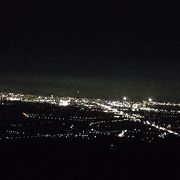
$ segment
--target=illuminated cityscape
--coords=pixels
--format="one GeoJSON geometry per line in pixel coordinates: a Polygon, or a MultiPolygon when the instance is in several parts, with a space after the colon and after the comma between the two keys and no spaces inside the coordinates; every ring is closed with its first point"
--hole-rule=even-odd
{"type": "Polygon", "coordinates": [[[117,141],[138,142],[145,142],[149,143],[154,141],[166,139],[173,139],[180,140],[180,104],[175,103],[155,102],[150,98],[145,101],[137,102],[129,101],[127,97],[120,98],[123,100],[114,101],[99,99],[78,98],[68,97],[55,97],[52,95],[48,97],[42,96],[8,93],[1,93],[0,96],[1,100],[0,117],[1,122],[0,141],[14,141],[22,139],[42,139],[40,138],[49,139],[68,139],[66,138],[91,140],[99,138],[111,138],[117,141]]]}
{"type": "Polygon", "coordinates": [[[133,1],[86,0],[24,1],[2,1],[1,5],[0,38],[0,158],[1,166],[0,171],[2,180],[45,180],[120,180],[161,179],[180,180],[179,170],[180,154],[180,19],[180,5],[178,0],[174,1],[143,0],[133,1]]]}

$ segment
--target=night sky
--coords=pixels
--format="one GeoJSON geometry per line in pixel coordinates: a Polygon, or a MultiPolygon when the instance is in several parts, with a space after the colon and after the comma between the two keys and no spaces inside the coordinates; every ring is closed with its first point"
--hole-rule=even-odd
{"type": "Polygon", "coordinates": [[[121,99],[122,96],[128,96],[134,99],[141,99],[151,97],[156,100],[173,100],[180,101],[180,65],[179,61],[180,57],[180,21],[179,19],[180,7],[177,1],[170,2],[154,0],[133,1],[87,0],[78,1],[66,0],[58,1],[41,2],[15,1],[7,1],[1,5],[0,28],[0,91],[32,93],[47,95],[53,94],[61,96],[76,96],[78,91],[80,91],[79,96],[86,97],[96,97],[112,99],[121,99]]]}

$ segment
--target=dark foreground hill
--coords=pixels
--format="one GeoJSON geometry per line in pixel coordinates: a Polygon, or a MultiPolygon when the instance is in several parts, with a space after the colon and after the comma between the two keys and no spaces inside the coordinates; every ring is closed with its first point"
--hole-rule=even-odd
{"type": "MultiPolygon", "coordinates": [[[[180,144],[179,139],[174,136],[170,136],[164,139],[157,139],[150,143],[140,141],[135,139],[119,138],[115,136],[105,134],[96,135],[96,139],[93,133],[89,133],[90,135],[85,138],[83,133],[76,139],[74,135],[85,130],[88,132],[89,124],[93,121],[92,117],[99,117],[94,120],[105,120],[111,123],[112,114],[106,114],[99,112],[93,113],[88,111],[84,112],[80,111],[75,107],[57,107],[46,105],[26,104],[16,103],[3,104],[0,109],[1,113],[0,131],[1,135],[0,148],[0,157],[1,167],[0,171],[1,179],[61,179],[59,180],[70,179],[76,180],[85,179],[97,180],[104,179],[145,179],[149,178],[154,179],[164,179],[162,178],[177,179],[180,177],[179,165],[180,161],[180,144]],[[64,136],[49,136],[52,134],[59,134],[60,131],[64,136]],[[82,118],[77,119],[77,115],[82,118]],[[71,116],[71,120],[67,119],[71,116]],[[43,135],[48,133],[48,136],[43,135]],[[40,135],[36,136],[38,132],[40,135]],[[80,119],[82,121],[76,121],[80,119]]],[[[111,131],[115,128],[121,128],[120,124],[113,124],[111,131]]],[[[109,127],[109,123],[104,125],[101,129],[109,127]]]]}
{"type": "Polygon", "coordinates": [[[178,179],[180,174],[179,167],[180,157],[179,153],[180,149],[178,142],[158,142],[151,144],[144,144],[120,143],[119,148],[113,149],[113,147],[109,148],[105,148],[107,145],[101,141],[92,142],[72,141],[54,141],[40,140],[36,142],[30,141],[11,143],[2,143],[0,152],[1,164],[1,175],[6,177],[8,179],[17,179],[21,178],[26,179],[100,179],[144,179],[148,178],[155,179],[164,179],[162,178],[178,179]]]}

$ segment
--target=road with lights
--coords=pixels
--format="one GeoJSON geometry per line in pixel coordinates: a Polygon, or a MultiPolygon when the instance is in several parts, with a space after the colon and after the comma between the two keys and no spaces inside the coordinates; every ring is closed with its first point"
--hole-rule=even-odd
{"type": "Polygon", "coordinates": [[[49,97],[8,93],[0,93],[1,100],[0,107],[0,141],[14,141],[24,139],[65,139],[69,138],[74,139],[83,139],[90,140],[100,138],[112,138],[117,141],[146,142],[150,143],[156,140],[173,138],[174,139],[180,139],[180,104],[154,102],[150,97],[147,101],[137,102],[129,101],[127,97],[123,97],[121,101],[116,101],[97,99],[78,98],[68,97],[54,97],[53,95],[49,97]]]}

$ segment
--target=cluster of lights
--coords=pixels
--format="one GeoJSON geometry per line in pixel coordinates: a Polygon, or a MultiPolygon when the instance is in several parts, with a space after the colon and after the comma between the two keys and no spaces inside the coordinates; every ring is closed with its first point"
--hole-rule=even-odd
{"type": "MultiPolygon", "coordinates": [[[[43,134],[30,135],[23,132],[20,133],[16,128],[22,126],[22,124],[15,124],[7,123],[6,126],[13,128],[5,132],[9,135],[4,138],[6,139],[19,139],[22,134],[22,138],[57,138],[55,137],[64,138],[75,137],[88,138],[92,137],[95,138],[99,135],[114,135],[118,137],[125,138],[134,138],[136,133],[144,133],[140,130],[135,129],[131,130],[125,129],[113,130],[108,123],[115,123],[117,124],[125,121],[140,124],[138,125],[148,126],[149,131],[145,133],[151,135],[153,134],[152,128],[153,129],[160,133],[157,137],[164,138],[170,134],[180,137],[180,131],[173,129],[175,127],[168,123],[164,124],[152,121],[157,117],[152,117],[150,121],[145,118],[150,114],[164,113],[166,116],[174,118],[180,113],[180,108],[179,110],[165,109],[160,106],[175,106],[180,107],[180,104],[170,103],[164,103],[154,102],[151,97],[147,101],[139,102],[131,102],[126,96],[122,98],[122,101],[116,101],[96,99],[78,98],[80,99],[69,97],[58,97],[50,96],[50,97],[15,94],[12,93],[6,94],[1,93],[1,99],[4,100],[13,101],[34,102],[54,104],[58,106],[66,106],[73,105],[79,107],[81,111],[94,111],[107,113],[112,114],[111,119],[105,119],[98,117],[85,116],[71,115],[65,118],[61,115],[57,116],[58,115],[54,116],[50,114],[43,114],[22,112],[23,117],[30,120],[35,119],[43,120],[41,124],[51,123],[51,122],[56,120],[66,126],[66,120],[72,121],[71,125],[67,126],[67,132],[54,134],[53,133],[43,134]],[[88,127],[87,131],[79,131],[73,123],[75,122],[86,122],[88,127]],[[161,107],[155,108],[157,104],[161,107]]],[[[142,139],[150,141],[154,138],[147,137],[142,139]]],[[[26,125],[30,126],[32,121],[27,121],[26,125]]]]}

